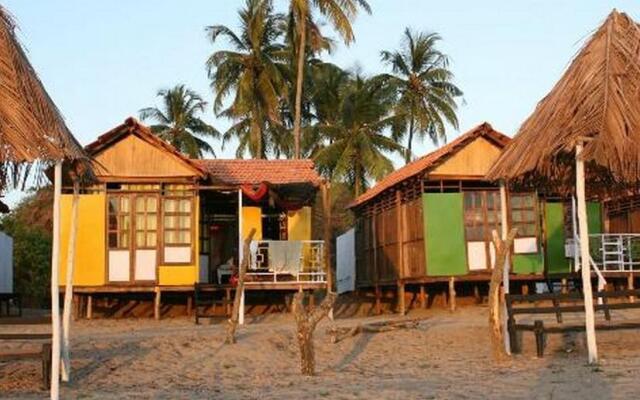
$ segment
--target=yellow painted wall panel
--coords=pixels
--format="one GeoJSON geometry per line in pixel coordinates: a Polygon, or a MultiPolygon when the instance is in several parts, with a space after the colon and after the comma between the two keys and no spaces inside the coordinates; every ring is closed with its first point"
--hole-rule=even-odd
{"type": "MultiPolygon", "coordinates": [[[[86,194],[80,195],[78,214],[78,227],[76,243],[76,253],[74,271],[74,285],[83,286],[100,286],[105,284],[106,242],[105,237],[106,225],[106,195],[102,194],[86,194]]],[[[67,259],[70,234],[72,195],[61,195],[61,229],[60,256],[61,262],[59,283],[64,286],[66,279],[67,259]]]]}
{"type": "Polygon", "coordinates": [[[163,286],[178,285],[193,285],[198,279],[198,265],[193,265],[189,266],[159,266],[159,285],[163,286]]]}
{"type": "Polygon", "coordinates": [[[299,210],[288,212],[288,240],[311,240],[311,215],[312,217],[311,207],[304,207],[299,210]]]}
{"type": "Polygon", "coordinates": [[[250,232],[252,228],[256,228],[256,232],[254,236],[254,240],[262,240],[262,212],[260,207],[242,207],[242,233],[244,240],[248,237],[250,232]]]}
{"type": "Polygon", "coordinates": [[[432,171],[431,174],[463,175],[472,176],[484,176],[495,162],[501,153],[501,149],[496,145],[481,137],[479,137],[432,171]]]}

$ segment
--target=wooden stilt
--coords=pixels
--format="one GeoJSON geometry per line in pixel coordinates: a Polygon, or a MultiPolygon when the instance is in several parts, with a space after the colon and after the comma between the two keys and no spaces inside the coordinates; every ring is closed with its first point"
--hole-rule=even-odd
{"type": "Polygon", "coordinates": [[[481,304],[482,303],[482,299],[480,293],[478,285],[476,285],[478,284],[474,285],[474,297],[477,304],[481,304]]]}
{"type": "Polygon", "coordinates": [[[427,299],[426,290],[424,285],[421,285],[420,288],[420,305],[422,309],[426,309],[427,307],[427,299]]]}
{"type": "Polygon", "coordinates": [[[72,313],[74,321],[78,321],[80,314],[80,309],[81,305],[80,302],[80,297],[76,294],[74,294],[72,300],[73,308],[72,313]]]}
{"type": "Polygon", "coordinates": [[[51,274],[50,278],[51,288],[51,312],[52,334],[52,351],[50,385],[50,393],[51,399],[57,400],[59,395],[61,345],[61,324],[59,298],[59,286],[60,282],[59,278],[60,260],[60,206],[62,179],[62,160],[55,163],[54,172],[54,186],[53,217],[52,247],[51,260],[51,274]]]}
{"type": "Polygon", "coordinates": [[[193,299],[191,295],[189,293],[187,296],[187,306],[186,304],[187,310],[187,316],[191,316],[192,315],[193,303],[193,299]]]}
{"type": "Polygon", "coordinates": [[[561,292],[564,294],[568,293],[568,282],[566,278],[563,278],[561,281],[561,292]]]}
{"type": "Polygon", "coordinates": [[[381,294],[381,289],[379,286],[375,286],[375,311],[377,315],[381,315],[382,314],[381,303],[381,298],[382,292],[381,294]]]}
{"type": "Polygon", "coordinates": [[[404,282],[399,282],[397,286],[398,308],[398,310],[401,315],[405,315],[406,313],[406,301],[405,290],[405,286],[404,282]]]}
{"type": "MultiPolygon", "coordinates": [[[[634,279],[633,272],[630,272],[627,278],[627,289],[630,290],[634,290],[634,279]]],[[[635,302],[635,296],[629,296],[629,301],[633,303],[635,302]]]]}
{"type": "Polygon", "coordinates": [[[155,287],[154,307],[154,319],[156,320],[160,320],[161,304],[161,291],[159,287],[155,287]]]}
{"type": "Polygon", "coordinates": [[[449,310],[452,312],[456,310],[456,300],[455,281],[455,277],[450,277],[449,280],[449,310]]]}
{"type": "Polygon", "coordinates": [[[92,294],[88,294],[86,298],[86,317],[89,321],[90,320],[92,319],[93,303],[93,296],[92,294]]]}
{"type": "Polygon", "coordinates": [[[63,306],[62,333],[61,354],[62,352],[61,377],[63,382],[69,382],[71,365],[70,360],[70,336],[72,309],[73,291],[73,282],[78,224],[79,183],[74,180],[71,213],[71,219],[70,234],[67,252],[67,267],[65,283],[65,290],[63,306]]]}
{"type": "Polygon", "coordinates": [[[522,295],[528,295],[529,293],[529,287],[527,283],[523,283],[521,287],[521,291],[522,295]]]}

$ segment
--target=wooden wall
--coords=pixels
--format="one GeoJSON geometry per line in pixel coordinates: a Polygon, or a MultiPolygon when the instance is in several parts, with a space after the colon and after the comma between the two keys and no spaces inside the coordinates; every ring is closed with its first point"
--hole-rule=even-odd
{"type": "Polygon", "coordinates": [[[426,272],[424,254],[422,204],[421,198],[413,193],[395,192],[378,206],[369,209],[359,214],[356,223],[356,283],[360,286],[367,286],[392,282],[398,279],[425,276],[426,272]]]}

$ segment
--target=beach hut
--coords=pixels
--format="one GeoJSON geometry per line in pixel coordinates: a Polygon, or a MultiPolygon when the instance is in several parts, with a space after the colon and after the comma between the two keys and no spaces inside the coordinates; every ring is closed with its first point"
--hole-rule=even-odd
{"type": "Polygon", "coordinates": [[[598,270],[590,260],[590,222],[587,217],[587,198],[612,198],[637,193],[640,176],[640,55],[637,48],[640,41],[640,26],[625,14],[614,10],[600,27],[588,40],[548,95],[543,98],[500,157],[488,175],[488,179],[501,180],[513,188],[533,188],[576,198],[578,227],[575,239],[579,246],[576,255],[580,261],[584,298],[589,362],[597,362],[591,282],[592,274],[598,270]]]}
{"type": "Polygon", "coordinates": [[[52,344],[51,397],[57,399],[59,382],[61,333],[60,328],[58,280],[59,254],[59,210],[58,206],[62,172],[62,162],[65,161],[78,172],[89,170],[88,162],[81,147],[68,130],[60,113],[42,85],[15,36],[15,24],[6,9],[0,7],[0,143],[2,150],[0,157],[0,190],[24,184],[29,176],[33,176],[40,181],[44,180],[42,172],[55,163],[54,229],[52,259],[52,283],[51,287],[52,327],[53,339],[52,344]]]}
{"type": "MultiPolygon", "coordinates": [[[[79,239],[75,256],[74,291],[91,317],[94,295],[104,297],[146,292],[155,298],[155,317],[159,318],[162,293],[182,294],[190,303],[196,283],[209,284],[208,289],[229,292],[240,261],[245,255],[251,260],[244,287],[250,291],[293,291],[326,288],[331,279],[328,267],[328,246],[322,232],[311,228],[323,224],[314,208],[320,205],[320,192],[326,193],[326,186],[315,170],[312,160],[250,160],[190,159],[152,133],[150,129],[132,117],[99,137],[84,149],[95,161],[96,183],[80,194],[78,227],[79,239]],[[243,243],[252,229],[256,231],[249,254],[243,255],[243,243]]],[[[62,238],[68,232],[71,198],[66,187],[62,199],[62,238]]],[[[68,243],[64,240],[61,248],[66,249],[68,243]]]]}

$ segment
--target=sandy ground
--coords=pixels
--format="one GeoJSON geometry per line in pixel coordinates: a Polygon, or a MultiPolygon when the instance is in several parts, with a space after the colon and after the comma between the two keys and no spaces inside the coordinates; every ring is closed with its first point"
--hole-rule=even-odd
{"type": "MultiPolygon", "coordinates": [[[[490,356],[486,307],[472,305],[451,313],[441,310],[413,310],[409,316],[424,318],[418,329],[360,335],[332,345],[325,332],[330,322],[323,322],[316,334],[317,376],[306,378],[300,376],[292,315],[282,314],[257,317],[240,330],[237,345],[223,345],[225,324],[220,321],[199,326],[184,317],[159,321],[140,319],[78,321],[74,323],[73,350],[73,383],[61,387],[62,398],[105,399],[113,398],[220,399],[396,399],[625,399],[638,398],[640,389],[640,335],[635,331],[599,332],[598,339],[601,360],[598,366],[587,366],[583,335],[551,335],[544,359],[536,359],[533,335],[525,335],[523,353],[500,365],[493,362],[490,356]]],[[[0,364],[0,398],[45,398],[49,394],[39,390],[40,371],[37,362],[26,361],[16,364],[0,364]]],[[[384,317],[340,319],[337,325],[350,326],[360,322],[397,317],[389,315],[384,317]]],[[[638,320],[640,314],[619,314],[613,318],[638,320]]]]}

